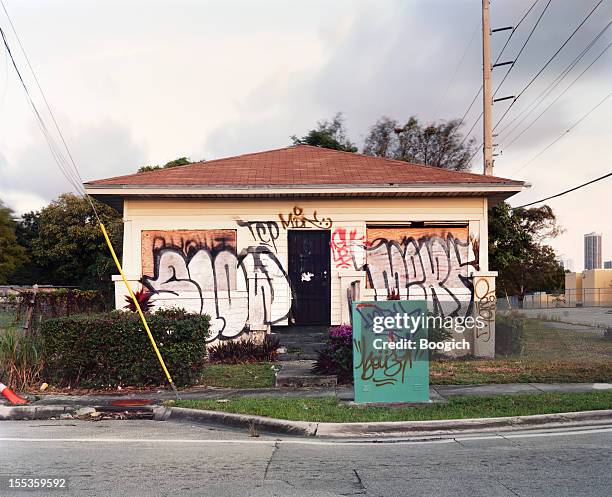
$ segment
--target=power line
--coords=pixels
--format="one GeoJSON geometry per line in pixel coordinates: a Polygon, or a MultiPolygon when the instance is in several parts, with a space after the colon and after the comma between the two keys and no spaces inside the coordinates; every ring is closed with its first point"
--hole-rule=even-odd
{"type": "MultiPolygon", "coordinates": [[[[177,398],[181,399],[179,395],[173,380],[168,370],[137,299],[131,288],[115,252],[112,243],[104,225],[100,218],[91,198],[84,189],[82,185],[82,179],[57,123],[47,102],[41,87],[37,85],[52,117],[57,130],[62,138],[62,142],[70,159],[71,163],[67,162],[51,136],[33,100],[11,52],[4,32],[0,27],[0,32],[6,49],[8,52],[23,88],[33,109],[42,132],[60,169],[67,179],[83,197],[87,200],[93,211],[114,262],[121,275],[130,296],[139,314],[145,330],[162,369],[177,398]],[[74,175],[78,179],[76,184],[70,181],[75,179],[74,175]]],[[[28,60],[28,65],[38,85],[36,75],[28,60]]],[[[27,55],[20,42],[21,48],[27,61],[27,55]]],[[[4,3],[0,0],[5,12],[8,16],[4,3]]],[[[19,39],[15,30],[16,39],[19,39]]]]}
{"type": "Polygon", "coordinates": [[[550,5],[552,0],[548,0],[548,1],[544,8],[540,14],[530,32],[514,60],[511,64],[508,70],[499,84],[493,95],[494,98],[518,61],[535,31],[540,23],[545,13],[550,5]]]}
{"type": "Polygon", "coordinates": [[[63,174],[71,185],[80,193],[82,190],[82,186],[78,181],[78,177],[75,177],[74,172],[69,168],[67,168],[60,151],[53,139],[40,114],[33,100],[14,58],[4,32],[0,26],[0,32],[4,45],[21,84],[26,94],[28,100],[33,110],[37,122],[49,147],[52,156],[63,174]]]}
{"type": "MultiPolygon", "coordinates": [[[[539,1],[540,0],[534,0],[534,1],[514,27],[511,32],[505,43],[502,47],[494,63],[494,65],[498,63],[506,48],[517,30],[539,1]]],[[[481,84],[473,99],[464,113],[459,123],[459,127],[463,124],[467,116],[483,89],[483,85],[481,84]]],[[[464,135],[464,138],[460,144],[461,145],[463,144],[483,115],[482,111],[470,129],[470,131],[464,135]]]]}
{"type": "Polygon", "coordinates": [[[0,0],[0,3],[7,18],[12,31],[24,56],[24,57],[47,109],[52,119],[55,128],[59,136],[70,161],[70,163],[61,156],[69,170],[72,165],[72,175],[75,176],[80,186],[83,182],[75,162],[61,130],[56,119],[51,107],[41,86],[25,49],[17,32],[11,17],[7,10],[3,0],[0,0]]]}
{"type": "Polygon", "coordinates": [[[511,209],[516,209],[523,208],[539,203],[555,198],[556,198],[569,193],[575,191],[584,187],[612,176],[612,172],[611,172],[582,184],[559,193],[539,200],[518,206],[511,209]]]}
{"type": "Polygon", "coordinates": [[[543,114],[547,112],[570,88],[593,66],[598,59],[602,57],[607,50],[612,46],[612,42],[610,42],[590,64],[567,86],[548,106],[517,135],[504,147],[505,151],[507,149],[514,143],[536,122],[541,118],[543,114]]]}
{"type": "Polygon", "coordinates": [[[593,8],[569,36],[544,65],[518,94],[495,125],[493,129],[495,130],[507,115],[518,100],[525,92],[537,79],[556,57],[586,22],[603,1],[604,0],[599,0],[593,8]]]}
{"type": "Polygon", "coordinates": [[[510,128],[509,134],[512,134],[524,121],[568,75],[578,63],[595,44],[599,39],[607,30],[612,25],[612,21],[609,21],[608,23],[594,38],[552,82],[526,107],[497,133],[502,134],[510,128]],[[519,118],[521,120],[513,126],[513,125],[519,118]]]}
{"type": "Polygon", "coordinates": [[[606,101],[612,94],[611,92],[585,114],[554,140],[535,156],[512,173],[511,174],[515,174],[519,172],[538,158],[565,136],[585,119],[606,101]]]}

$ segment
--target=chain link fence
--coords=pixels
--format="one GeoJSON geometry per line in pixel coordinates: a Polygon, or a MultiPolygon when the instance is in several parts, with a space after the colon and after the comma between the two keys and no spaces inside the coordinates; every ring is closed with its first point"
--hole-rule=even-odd
{"type": "Polygon", "coordinates": [[[498,299],[498,310],[521,309],[542,309],[565,308],[590,307],[612,307],[612,288],[583,288],[581,289],[569,289],[560,294],[548,294],[544,292],[539,292],[526,295],[522,301],[516,296],[503,297],[498,299]]]}

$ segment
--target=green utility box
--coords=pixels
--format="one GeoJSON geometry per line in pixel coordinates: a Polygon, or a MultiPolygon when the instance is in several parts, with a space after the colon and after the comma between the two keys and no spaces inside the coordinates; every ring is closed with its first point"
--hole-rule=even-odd
{"type": "Polygon", "coordinates": [[[427,305],[425,301],[412,301],[390,300],[391,301],[353,302],[353,358],[355,403],[409,403],[429,401],[429,358],[427,344],[427,305]]]}

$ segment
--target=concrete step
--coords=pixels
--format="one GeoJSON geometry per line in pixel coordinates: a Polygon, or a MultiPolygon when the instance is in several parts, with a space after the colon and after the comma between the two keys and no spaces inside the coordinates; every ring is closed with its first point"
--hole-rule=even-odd
{"type": "Polygon", "coordinates": [[[309,360],[314,361],[318,358],[318,354],[315,352],[289,352],[287,353],[283,353],[278,355],[277,360],[283,362],[305,360],[309,360]]]}
{"type": "Polygon", "coordinates": [[[337,384],[337,377],[330,375],[318,375],[312,372],[312,368],[314,364],[314,360],[298,360],[283,363],[281,369],[276,376],[276,387],[290,387],[294,388],[311,387],[335,387],[337,384]]]}

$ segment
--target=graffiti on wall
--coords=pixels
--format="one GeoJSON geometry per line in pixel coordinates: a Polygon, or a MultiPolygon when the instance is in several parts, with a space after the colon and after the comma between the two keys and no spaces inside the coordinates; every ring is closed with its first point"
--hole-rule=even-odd
{"type": "Polygon", "coordinates": [[[453,316],[472,313],[474,292],[472,280],[469,276],[469,268],[479,270],[477,238],[467,236],[467,228],[452,228],[447,230],[438,228],[405,229],[380,227],[367,230],[367,237],[359,236],[356,230],[349,231],[344,228],[337,228],[332,232],[331,245],[334,263],[337,269],[352,269],[366,272],[366,287],[374,290],[376,300],[385,300],[389,294],[397,293],[403,298],[429,300],[433,302],[433,309],[436,314],[453,316]],[[411,233],[415,236],[408,236],[404,233],[411,233]]]}
{"type": "Polygon", "coordinates": [[[495,291],[487,277],[479,277],[474,283],[474,288],[476,311],[477,316],[480,316],[485,321],[486,325],[484,328],[476,330],[476,338],[484,342],[488,342],[491,337],[491,324],[495,324],[495,316],[497,301],[495,291]]]}
{"type": "Polygon", "coordinates": [[[275,251],[277,251],[276,241],[280,235],[280,230],[277,222],[273,221],[245,221],[238,219],[237,222],[238,226],[248,228],[253,241],[258,244],[270,247],[275,251]]]}
{"type": "Polygon", "coordinates": [[[211,335],[208,340],[235,338],[247,330],[264,325],[271,325],[288,317],[291,301],[291,289],[287,273],[273,251],[264,246],[251,246],[238,253],[234,248],[223,246],[215,248],[191,242],[180,247],[167,243],[153,251],[153,273],[142,277],[142,284],[160,297],[168,305],[172,305],[171,295],[180,299],[179,306],[211,316],[211,335]]]}
{"type": "Polygon", "coordinates": [[[332,232],[330,243],[333,261],[337,269],[347,269],[354,267],[353,252],[353,247],[361,247],[366,243],[364,236],[358,236],[356,229],[348,230],[345,228],[337,228],[332,232]]]}
{"type": "Polygon", "coordinates": [[[319,218],[316,210],[309,216],[304,213],[304,208],[295,205],[292,210],[287,214],[279,213],[278,215],[283,229],[292,228],[304,229],[309,228],[330,229],[333,223],[330,217],[319,218]]]}
{"type": "MultiPolygon", "coordinates": [[[[307,214],[302,207],[296,205],[286,214],[278,214],[279,220],[236,220],[236,224],[249,239],[246,249],[237,251],[237,229],[150,231],[142,231],[142,284],[158,295],[163,305],[177,305],[193,311],[210,314],[213,333],[209,340],[234,338],[251,329],[278,323],[289,317],[293,295],[286,266],[285,244],[279,241],[287,229],[332,229],[332,217],[320,217],[315,209],[307,214]]],[[[350,269],[364,272],[367,288],[374,289],[376,300],[383,300],[395,290],[404,298],[430,300],[437,314],[456,316],[471,313],[475,302],[474,287],[468,269],[478,269],[478,240],[468,236],[466,228],[444,230],[440,228],[413,230],[403,229],[402,233],[382,227],[362,231],[340,227],[331,231],[330,245],[332,262],[336,269],[350,269]]],[[[490,293],[478,291],[476,311],[483,313],[491,312],[490,293]]]]}

